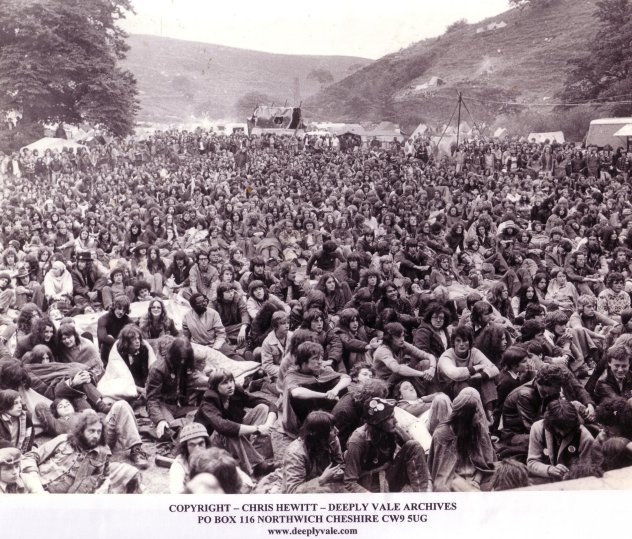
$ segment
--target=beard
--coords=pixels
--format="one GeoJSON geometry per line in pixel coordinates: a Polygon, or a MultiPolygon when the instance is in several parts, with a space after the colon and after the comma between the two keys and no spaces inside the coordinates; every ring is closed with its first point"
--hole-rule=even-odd
{"type": "Polygon", "coordinates": [[[207,310],[206,306],[199,306],[196,305],[192,306],[193,311],[199,316],[200,316],[205,313],[206,309],[207,310]]]}
{"type": "Polygon", "coordinates": [[[100,445],[100,438],[92,439],[94,440],[88,439],[82,433],[79,439],[81,445],[83,449],[90,450],[94,449],[100,445]]]}

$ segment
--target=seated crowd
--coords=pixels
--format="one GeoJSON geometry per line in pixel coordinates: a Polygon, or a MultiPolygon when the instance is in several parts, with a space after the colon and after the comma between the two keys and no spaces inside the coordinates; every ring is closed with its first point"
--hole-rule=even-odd
{"type": "Polygon", "coordinates": [[[145,140],[117,140],[80,151],[0,153],[0,177],[3,183],[0,241],[0,493],[143,493],[143,472],[157,465],[169,466],[169,493],[321,492],[502,490],[585,477],[632,465],[632,240],[631,163],[625,151],[478,138],[455,148],[452,156],[434,156],[426,138],[389,146],[342,147],[331,138],[221,135],[198,130],[157,132],[145,140]],[[166,450],[150,460],[147,450],[152,445],[166,450]]]}

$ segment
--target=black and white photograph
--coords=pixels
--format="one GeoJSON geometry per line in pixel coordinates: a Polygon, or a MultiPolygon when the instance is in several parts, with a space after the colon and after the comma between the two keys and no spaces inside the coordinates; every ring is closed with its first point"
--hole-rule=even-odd
{"type": "Polygon", "coordinates": [[[486,537],[534,537],[566,518],[566,530],[587,537],[610,529],[582,510],[623,512],[632,485],[632,0],[419,0],[219,3],[201,0],[0,0],[0,530],[30,532],[24,537],[120,537],[157,536],[265,537],[275,535],[380,537],[387,533],[457,535],[460,526],[489,526],[486,537]]]}

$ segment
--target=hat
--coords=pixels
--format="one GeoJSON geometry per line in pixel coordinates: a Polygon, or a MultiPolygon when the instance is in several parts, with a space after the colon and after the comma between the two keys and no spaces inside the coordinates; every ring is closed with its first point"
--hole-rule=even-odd
{"type": "Polygon", "coordinates": [[[8,466],[17,464],[20,462],[22,455],[21,451],[19,449],[10,447],[0,449],[0,466],[3,465],[8,466]]]}
{"type": "Polygon", "coordinates": [[[143,242],[139,242],[141,243],[136,244],[132,250],[131,251],[134,255],[136,254],[142,249],[148,250],[150,246],[149,244],[143,242]]]}
{"type": "Polygon", "coordinates": [[[78,251],[76,255],[76,260],[79,261],[91,261],[92,259],[92,253],[89,251],[78,251]]]}
{"type": "Polygon", "coordinates": [[[206,429],[202,424],[193,422],[195,423],[190,423],[183,426],[180,432],[179,441],[180,444],[186,443],[188,441],[199,437],[203,437],[207,438],[209,437],[208,433],[206,429]]]}
{"type": "Polygon", "coordinates": [[[377,425],[387,420],[393,415],[395,406],[386,400],[379,398],[372,398],[364,404],[363,416],[366,422],[371,425],[377,425]]]}
{"type": "Polygon", "coordinates": [[[4,271],[2,272],[0,272],[0,279],[5,279],[10,282],[11,280],[11,276],[8,272],[4,271]]]}

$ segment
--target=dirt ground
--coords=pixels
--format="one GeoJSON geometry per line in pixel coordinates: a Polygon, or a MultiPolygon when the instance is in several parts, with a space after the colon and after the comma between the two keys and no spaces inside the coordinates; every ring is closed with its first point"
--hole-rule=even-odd
{"type": "MultiPolygon", "coordinates": [[[[150,465],[147,470],[142,471],[143,485],[146,493],[160,494],[169,493],[169,469],[158,466],[156,466],[154,461],[157,453],[164,451],[166,447],[164,444],[160,444],[145,432],[149,426],[149,423],[144,417],[138,418],[143,442],[142,446],[147,455],[150,465]]],[[[287,447],[292,440],[285,435],[282,430],[280,419],[277,419],[271,438],[274,452],[275,462],[281,465],[283,460],[283,456],[287,447]]],[[[113,461],[129,462],[129,453],[121,450],[114,451],[113,461]]]]}

